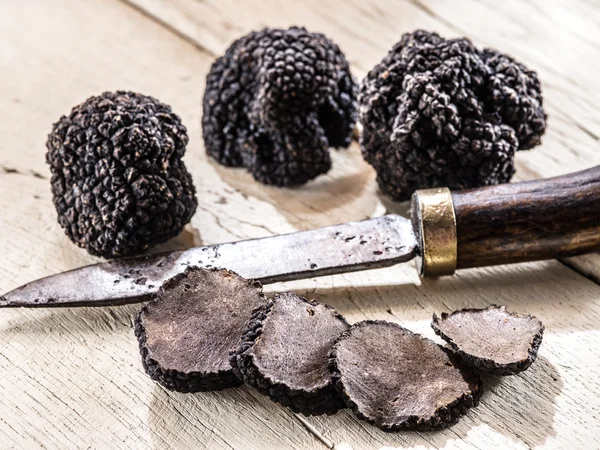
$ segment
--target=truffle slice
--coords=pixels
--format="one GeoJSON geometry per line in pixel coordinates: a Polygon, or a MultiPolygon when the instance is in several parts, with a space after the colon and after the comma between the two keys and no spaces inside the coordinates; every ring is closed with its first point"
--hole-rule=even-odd
{"type": "Polygon", "coordinates": [[[244,333],[243,337],[236,351],[232,352],[230,361],[237,375],[273,400],[289,407],[294,411],[309,415],[332,414],[345,405],[334,389],[328,367],[328,355],[337,337],[350,327],[344,318],[332,307],[307,300],[293,293],[284,293],[278,295],[264,307],[256,310],[244,333]]]}
{"type": "Polygon", "coordinates": [[[544,327],[541,321],[531,315],[520,315],[506,311],[504,306],[491,306],[484,309],[463,309],[450,314],[442,313],[441,318],[434,314],[431,325],[437,334],[447,341],[459,357],[468,365],[481,372],[499,375],[509,375],[518,373],[527,369],[535,361],[542,339],[544,327]]]}
{"type": "Polygon", "coordinates": [[[135,321],[135,333],[138,339],[144,368],[150,377],[168,389],[183,392],[193,392],[223,389],[241,384],[229,365],[229,351],[238,343],[245,325],[252,316],[252,311],[266,303],[260,283],[244,279],[227,270],[210,270],[198,268],[188,268],[185,272],[174,277],[163,285],[156,299],[144,306],[135,321]]]}
{"type": "Polygon", "coordinates": [[[393,431],[414,429],[425,430],[440,428],[454,422],[471,407],[477,405],[481,392],[481,382],[478,376],[460,366],[451,353],[430,340],[409,331],[394,323],[382,321],[363,321],[354,325],[338,339],[330,355],[330,368],[334,375],[336,387],[357,416],[386,431],[393,431]]]}

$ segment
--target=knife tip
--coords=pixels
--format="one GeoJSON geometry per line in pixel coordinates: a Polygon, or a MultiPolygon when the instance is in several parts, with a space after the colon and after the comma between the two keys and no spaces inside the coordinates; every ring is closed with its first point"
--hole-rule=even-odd
{"type": "Polygon", "coordinates": [[[14,290],[6,293],[0,296],[0,308],[9,307],[17,307],[22,306],[22,300],[19,295],[15,295],[18,289],[14,290]]]}

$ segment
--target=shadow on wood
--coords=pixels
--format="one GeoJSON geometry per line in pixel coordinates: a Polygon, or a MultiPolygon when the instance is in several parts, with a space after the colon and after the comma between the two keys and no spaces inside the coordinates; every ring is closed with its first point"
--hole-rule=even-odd
{"type": "Polygon", "coordinates": [[[385,208],[387,214],[397,214],[405,217],[410,218],[410,214],[411,206],[410,201],[405,201],[401,202],[395,201],[390,197],[381,192],[378,188],[377,192],[377,196],[385,208]]]}
{"type": "Polygon", "coordinates": [[[59,335],[65,333],[67,337],[64,346],[73,343],[72,336],[78,334],[82,336],[109,333],[122,333],[126,329],[131,329],[131,338],[134,343],[136,338],[133,333],[133,320],[141,308],[141,303],[112,307],[90,308],[49,308],[4,310],[3,313],[5,322],[8,326],[0,330],[3,335],[8,337],[12,335],[24,334],[28,336],[45,336],[53,332],[59,335]]]}
{"type": "Polygon", "coordinates": [[[202,246],[203,242],[199,228],[194,227],[191,223],[188,223],[179,235],[162,244],[160,244],[154,247],[144,254],[152,254],[170,251],[184,250],[195,247],[202,246]]]}
{"type": "Polygon", "coordinates": [[[303,230],[352,221],[363,220],[374,216],[378,205],[376,197],[372,195],[374,173],[361,158],[358,148],[352,147],[348,150],[331,150],[333,165],[329,173],[298,187],[282,188],[264,185],[258,182],[244,169],[234,169],[223,167],[211,160],[211,163],[223,181],[244,195],[251,196],[271,204],[298,230],[303,230]]]}
{"type": "Polygon", "coordinates": [[[156,384],[153,391],[148,421],[155,450],[180,449],[245,448],[285,448],[323,449],[322,444],[309,434],[297,419],[284,408],[272,402],[254,390],[245,386],[218,391],[189,394],[170,392],[156,384]]]}
{"type": "Polygon", "coordinates": [[[517,442],[522,441],[531,447],[536,447],[544,444],[548,438],[556,435],[554,428],[554,418],[556,409],[555,401],[563,389],[563,382],[557,370],[546,357],[540,356],[528,370],[516,376],[506,377],[496,377],[488,376],[483,378],[485,391],[480,406],[475,413],[478,418],[517,442]]]}

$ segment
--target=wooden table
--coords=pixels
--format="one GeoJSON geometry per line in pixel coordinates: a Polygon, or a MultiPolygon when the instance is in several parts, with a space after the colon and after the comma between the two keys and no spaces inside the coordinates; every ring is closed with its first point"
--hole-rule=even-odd
{"type": "MultiPolygon", "coordinates": [[[[171,105],[189,128],[190,140],[186,161],[195,178],[200,206],[186,232],[161,249],[258,237],[377,216],[404,208],[378,195],[373,170],[362,159],[355,143],[349,152],[333,152],[334,170],[299,189],[275,189],[256,184],[246,172],[219,167],[205,157],[200,130],[201,98],[209,65],[234,39],[255,28],[300,24],[329,35],[345,52],[357,77],[362,77],[406,31],[424,27],[448,36],[466,35],[482,46],[491,46],[511,54],[540,73],[550,122],[542,147],[517,155],[518,179],[556,175],[600,164],[600,95],[597,88],[600,71],[600,7],[591,0],[483,0],[337,1],[109,0],[3,1],[0,5],[0,132],[0,293],[33,279],[97,261],[73,245],[58,226],[49,191],[49,172],[44,160],[46,136],[53,122],[88,97],[106,90],[129,89],[152,95],[171,105]]],[[[481,404],[453,427],[442,432],[388,434],[355,419],[347,410],[330,417],[300,417],[247,388],[189,395],[170,393],[152,382],[143,372],[131,321],[140,306],[93,309],[2,310],[0,314],[0,448],[118,448],[129,449],[242,448],[390,448],[600,448],[600,265],[596,255],[563,262],[552,261],[461,272],[452,278],[420,282],[412,264],[389,269],[268,286],[269,292],[291,289],[337,307],[352,322],[368,318],[390,319],[434,339],[429,323],[433,312],[498,304],[542,318],[547,328],[538,361],[524,374],[500,380],[488,378],[481,404]]]]}

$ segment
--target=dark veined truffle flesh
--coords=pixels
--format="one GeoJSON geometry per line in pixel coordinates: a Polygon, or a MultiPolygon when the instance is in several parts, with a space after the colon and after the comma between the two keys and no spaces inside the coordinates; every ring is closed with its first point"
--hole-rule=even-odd
{"type": "Polygon", "coordinates": [[[514,173],[513,159],[516,151],[530,149],[539,144],[546,127],[546,115],[543,108],[541,86],[536,73],[510,57],[491,49],[478,50],[468,38],[444,39],[435,33],[420,30],[404,35],[383,60],[364,78],[359,96],[360,118],[363,128],[360,143],[364,158],[375,168],[380,189],[386,194],[397,200],[407,200],[415,190],[443,186],[455,189],[469,188],[508,182],[514,173]]]}
{"type": "Polygon", "coordinates": [[[224,166],[245,167],[259,182],[279,186],[286,186],[302,184],[328,171],[332,165],[328,149],[332,147],[347,147],[350,143],[357,115],[357,85],[350,72],[349,65],[339,47],[324,35],[310,32],[303,28],[292,27],[288,29],[266,29],[251,33],[235,41],[221,58],[215,61],[207,77],[203,106],[202,130],[207,153],[224,166]]]}
{"type": "Polygon", "coordinates": [[[467,309],[456,311],[450,314],[444,313],[439,317],[434,314],[432,324],[434,331],[450,344],[452,348],[464,362],[478,371],[498,375],[509,375],[518,373],[528,369],[535,360],[542,341],[544,327],[541,321],[531,315],[521,315],[506,311],[505,307],[491,306],[484,309],[467,309]]]}
{"type": "Polygon", "coordinates": [[[477,405],[481,394],[481,382],[478,376],[460,365],[453,355],[430,340],[409,331],[394,323],[379,321],[364,321],[355,324],[337,340],[330,355],[330,367],[334,376],[336,387],[357,416],[386,431],[411,430],[427,430],[441,428],[455,421],[471,407],[477,405]]]}
{"type": "Polygon", "coordinates": [[[326,305],[307,300],[292,293],[284,293],[278,295],[264,307],[256,310],[255,315],[249,323],[238,347],[231,355],[230,361],[239,377],[247,384],[253,386],[273,400],[289,407],[294,411],[309,415],[332,414],[345,405],[334,389],[328,367],[328,355],[337,337],[348,328],[347,322],[336,310],[326,305]]]}
{"type": "Polygon", "coordinates": [[[197,202],[192,179],[182,160],[188,141],[186,130],[179,117],[166,105],[154,98],[137,93],[120,91],[104,93],[88,99],[54,124],[46,144],[48,150],[46,156],[52,174],[51,187],[59,222],[68,237],[76,244],[94,255],[106,257],[126,256],[136,254],[176,236],[195,213],[197,202]]]}
{"type": "Polygon", "coordinates": [[[217,390],[240,385],[241,381],[235,376],[229,362],[229,350],[237,345],[246,324],[252,316],[253,310],[266,303],[260,283],[244,279],[227,270],[188,268],[185,272],[174,277],[162,286],[156,299],[145,305],[135,320],[135,333],[138,339],[143,366],[150,377],[168,389],[181,392],[192,392],[217,390]]]}

